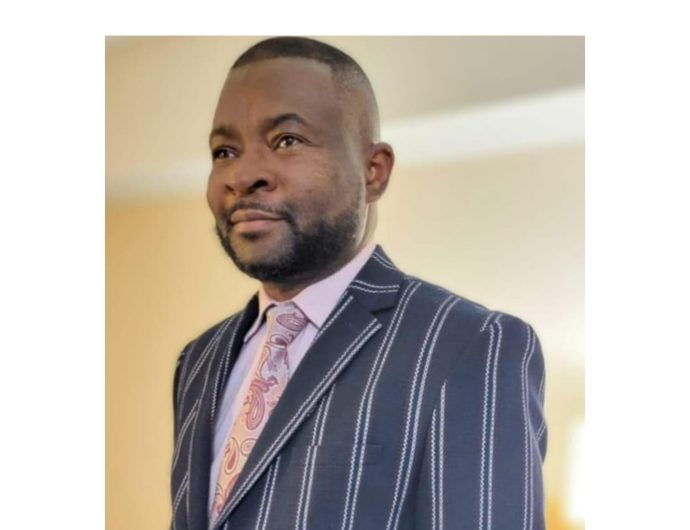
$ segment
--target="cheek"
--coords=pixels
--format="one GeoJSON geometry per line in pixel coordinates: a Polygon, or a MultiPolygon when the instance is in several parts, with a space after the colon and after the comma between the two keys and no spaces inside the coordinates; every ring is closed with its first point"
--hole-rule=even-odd
{"type": "Polygon", "coordinates": [[[301,188],[296,196],[294,202],[299,211],[308,216],[315,218],[330,218],[338,214],[341,209],[341,205],[346,202],[345,190],[340,187],[332,180],[320,182],[315,182],[301,188]]]}
{"type": "Polygon", "coordinates": [[[338,185],[334,170],[327,161],[312,159],[303,163],[292,165],[287,172],[283,167],[284,187],[287,200],[298,210],[304,212],[313,212],[322,214],[327,211],[332,198],[337,195],[338,185]]]}
{"type": "Polygon", "coordinates": [[[331,210],[343,202],[347,202],[347,198],[352,194],[354,185],[352,172],[350,168],[341,163],[337,164],[335,159],[324,158],[311,165],[310,171],[304,173],[311,178],[303,179],[303,193],[317,204],[320,204],[324,210],[331,210]]]}

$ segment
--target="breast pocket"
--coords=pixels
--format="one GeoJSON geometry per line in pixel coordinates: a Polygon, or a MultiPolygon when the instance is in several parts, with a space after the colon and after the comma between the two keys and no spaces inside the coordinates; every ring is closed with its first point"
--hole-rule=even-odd
{"type": "Polygon", "coordinates": [[[309,462],[316,466],[350,466],[353,461],[357,461],[360,457],[361,451],[364,450],[363,459],[363,465],[374,465],[378,460],[382,451],[382,446],[371,444],[352,446],[354,445],[313,445],[293,447],[290,453],[290,458],[289,462],[291,466],[304,466],[309,462]]]}

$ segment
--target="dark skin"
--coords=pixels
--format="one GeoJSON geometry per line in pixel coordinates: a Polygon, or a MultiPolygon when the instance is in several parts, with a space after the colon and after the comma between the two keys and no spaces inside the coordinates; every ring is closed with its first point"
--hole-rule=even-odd
{"type": "Polygon", "coordinates": [[[232,70],[224,86],[214,117],[210,146],[214,160],[208,183],[207,198],[221,237],[226,237],[238,259],[251,264],[270,263],[291,250],[293,230],[309,232],[319,223],[335,223],[339,217],[353,215],[355,228],[330,261],[314,270],[302,270],[278,281],[263,281],[263,286],[269,296],[278,301],[290,299],[306,287],[330,275],[354,257],[369,240],[374,229],[370,210],[386,189],[394,161],[393,149],[389,145],[371,138],[370,127],[363,127],[372,110],[365,92],[355,87],[342,88],[328,66],[312,60],[296,58],[279,58],[256,62],[232,70]],[[290,215],[293,226],[285,219],[290,215]]]}

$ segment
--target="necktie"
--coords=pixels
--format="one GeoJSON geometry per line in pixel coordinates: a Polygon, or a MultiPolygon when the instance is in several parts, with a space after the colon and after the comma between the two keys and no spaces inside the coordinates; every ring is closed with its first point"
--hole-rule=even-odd
{"type": "Polygon", "coordinates": [[[289,379],[289,365],[287,348],[298,334],[305,328],[308,319],[293,302],[284,305],[272,306],[267,311],[267,329],[266,338],[260,350],[258,362],[254,365],[252,377],[241,411],[231,429],[225,444],[223,457],[215,489],[211,518],[215,520],[224,506],[257,439],[281,395],[289,379]]]}

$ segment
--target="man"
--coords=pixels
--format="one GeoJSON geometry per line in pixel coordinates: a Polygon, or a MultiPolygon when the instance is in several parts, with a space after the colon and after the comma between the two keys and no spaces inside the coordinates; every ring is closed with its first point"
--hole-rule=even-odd
{"type": "Polygon", "coordinates": [[[172,474],[173,529],[359,529],[454,528],[508,530],[544,528],[541,465],[547,448],[542,404],[544,369],[539,341],[530,327],[514,317],[497,313],[399,271],[373,239],[376,202],[386,190],[394,159],[392,147],[379,141],[378,113],[373,92],[364,72],[348,55],[326,44],[300,37],[264,40],[246,51],[233,65],[220,96],[210,138],[213,165],[206,194],[223,248],[242,271],[262,282],[258,293],[242,311],[224,320],[187,345],[179,359],[174,382],[175,440],[172,474]]]}

